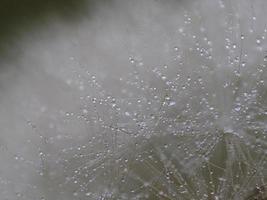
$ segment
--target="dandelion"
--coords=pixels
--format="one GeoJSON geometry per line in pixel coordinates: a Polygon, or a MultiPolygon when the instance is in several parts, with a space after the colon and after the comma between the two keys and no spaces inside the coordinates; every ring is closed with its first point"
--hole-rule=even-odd
{"type": "MultiPolygon", "coordinates": [[[[262,188],[266,183],[266,86],[262,80],[266,79],[266,64],[264,60],[265,55],[256,46],[264,47],[265,42],[257,39],[256,43],[249,31],[250,27],[241,28],[245,22],[240,21],[249,21],[245,15],[234,16],[231,12],[234,6],[239,6],[238,1],[234,1],[232,5],[225,5],[219,1],[224,7],[214,5],[213,9],[224,16],[226,23],[205,25],[198,22],[199,16],[206,17],[205,13],[195,12],[198,4],[192,6],[190,14],[190,23],[184,22],[184,27],[179,29],[181,40],[178,47],[172,47],[176,56],[175,62],[170,61],[169,65],[158,66],[151,70],[143,59],[144,65],[131,68],[128,77],[124,77],[121,89],[127,88],[122,95],[114,95],[112,102],[109,97],[110,93],[106,87],[93,87],[101,96],[97,102],[103,99],[105,105],[95,105],[95,112],[89,121],[97,115],[98,121],[92,126],[97,126],[96,138],[92,141],[93,145],[84,151],[93,153],[91,158],[66,162],[72,166],[76,161],[79,174],[70,174],[75,169],[70,167],[66,169],[73,179],[80,181],[77,188],[83,188],[85,195],[89,192],[92,199],[106,198],[111,199],[244,199],[248,198],[263,199],[265,195],[262,188]],[[84,178],[84,174],[88,174],[89,180],[84,178]],[[246,65],[241,64],[246,60],[246,65]],[[232,42],[232,48],[228,47],[232,42]]],[[[73,157],[71,151],[67,152],[69,159],[73,157]]],[[[205,6],[212,5],[211,1],[206,1],[205,6]]]]}
{"type": "MultiPolygon", "coordinates": [[[[92,23],[83,22],[77,34],[81,37],[79,55],[71,55],[71,68],[66,63],[66,88],[72,88],[76,105],[68,110],[61,109],[56,113],[46,117],[47,125],[40,124],[47,129],[34,125],[34,132],[38,137],[39,165],[35,166],[39,174],[31,180],[36,184],[36,193],[44,199],[85,199],[100,200],[109,199],[124,200],[133,199],[192,200],[229,199],[238,200],[266,198],[267,108],[266,34],[264,20],[260,18],[265,15],[266,3],[262,0],[255,2],[236,0],[232,1],[212,0],[184,2],[138,1],[132,3],[125,1],[116,1],[111,13],[100,8],[101,17],[94,20],[105,25],[102,31],[89,30],[85,27],[101,27],[92,23]],[[74,66],[75,70],[70,76],[67,71],[74,66]],[[117,17],[118,6],[121,15],[126,17],[117,17]],[[85,42],[83,38],[88,38],[89,42],[85,42]]],[[[50,110],[47,105],[42,115],[48,115],[50,110]]],[[[16,161],[20,160],[20,156],[16,156],[16,161]]],[[[65,77],[60,73],[59,79],[65,77]]]]}

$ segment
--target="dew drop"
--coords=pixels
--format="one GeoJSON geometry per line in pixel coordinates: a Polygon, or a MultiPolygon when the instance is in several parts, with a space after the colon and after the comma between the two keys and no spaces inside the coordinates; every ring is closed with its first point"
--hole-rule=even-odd
{"type": "Polygon", "coordinates": [[[92,194],[89,192],[88,192],[84,195],[89,196],[92,194]]]}
{"type": "Polygon", "coordinates": [[[256,44],[259,45],[261,44],[261,40],[260,39],[256,39],[256,44]]]}
{"type": "Polygon", "coordinates": [[[169,106],[173,106],[177,103],[175,101],[171,101],[169,104],[169,106]]]}

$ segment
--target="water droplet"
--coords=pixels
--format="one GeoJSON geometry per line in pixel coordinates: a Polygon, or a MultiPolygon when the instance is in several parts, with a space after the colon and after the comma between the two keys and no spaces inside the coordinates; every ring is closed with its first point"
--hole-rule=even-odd
{"type": "Polygon", "coordinates": [[[231,134],[235,131],[230,127],[224,127],[224,132],[230,134],[231,134]]]}
{"type": "Polygon", "coordinates": [[[96,103],[97,99],[96,98],[92,98],[92,102],[95,103],[96,103]]]}
{"type": "Polygon", "coordinates": [[[175,101],[171,101],[169,104],[169,106],[173,106],[177,104],[176,103],[175,101]]]}
{"type": "Polygon", "coordinates": [[[210,107],[209,110],[212,110],[210,111],[214,110],[214,107],[210,107]]]}
{"type": "Polygon", "coordinates": [[[88,110],[86,109],[84,109],[82,110],[83,114],[87,114],[88,112],[88,110]]]}
{"type": "Polygon", "coordinates": [[[259,45],[261,44],[261,40],[260,39],[256,39],[256,44],[259,45]]]}
{"type": "Polygon", "coordinates": [[[238,112],[239,111],[241,110],[241,107],[235,107],[234,110],[238,112]]]}
{"type": "Polygon", "coordinates": [[[129,58],[130,63],[134,64],[133,63],[135,62],[134,58],[130,57],[129,58]]]}
{"type": "Polygon", "coordinates": [[[89,192],[88,192],[84,195],[89,196],[92,194],[89,192]]]}

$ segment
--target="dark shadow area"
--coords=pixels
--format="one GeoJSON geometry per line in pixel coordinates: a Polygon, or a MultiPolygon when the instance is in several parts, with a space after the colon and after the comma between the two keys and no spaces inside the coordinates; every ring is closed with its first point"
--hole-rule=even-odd
{"type": "Polygon", "coordinates": [[[95,8],[95,4],[101,2],[106,2],[106,0],[1,0],[0,3],[0,54],[1,60],[8,60],[9,51],[12,49],[12,54],[9,59],[14,59],[14,54],[18,53],[16,49],[13,49],[15,43],[19,38],[20,33],[22,32],[25,34],[32,29],[36,28],[36,27],[47,23],[46,19],[55,16],[67,21],[70,22],[78,20],[84,12],[89,13],[95,8]]]}

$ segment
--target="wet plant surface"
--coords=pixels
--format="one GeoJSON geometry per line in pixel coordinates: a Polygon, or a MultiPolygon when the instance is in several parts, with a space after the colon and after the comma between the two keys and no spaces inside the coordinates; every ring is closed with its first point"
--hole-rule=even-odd
{"type": "MultiPolygon", "coordinates": [[[[5,59],[1,62],[0,88],[1,136],[0,195],[3,200],[19,199],[66,200],[102,200],[106,199],[123,200],[133,199],[164,200],[229,200],[262,200],[266,199],[267,107],[267,57],[266,40],[267,28],[264,16],[267,4],[262,0],[253,2],[235,0],[229,1],[211,0],[186,2],[182,1],[127,1],[117,0],[112,2],[95,4],[94,11],[86,13],[86,9],[91,10],[90,3],[83,8],[78,21],[70,22],[54,16],[47,21],[47,25],[32,29],[31,33],[25,35],[17,45],[24,51],[15,60],[5,59]]],[[[11,49],[8,54],[11,58],[14,54],[11,49]]]]}

